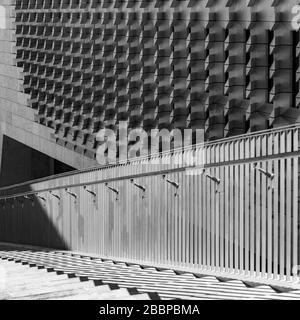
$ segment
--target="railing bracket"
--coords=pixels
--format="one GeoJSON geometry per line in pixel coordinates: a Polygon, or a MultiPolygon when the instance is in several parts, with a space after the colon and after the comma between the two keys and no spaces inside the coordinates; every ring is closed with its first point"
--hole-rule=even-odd
{"type": "Polygon", "coordinates": [[[265,170],[260,167],[258,167],[257,163],[254,163],[254,168],[259,171],[267,177],[272,180],[275,178],[275,174],[273,173],[271,173],[265,170]]]}
{"type": "Polygon", "coordinates": [[[97,195],[94,191],[87,189],[87,186],[84,186],[84,190],[93,196],[93,203],[96,204],[96,199],[97,195]]]}
{"type": "Polygon", "coordinates": [[[51,194],[51,195],[59,200],[61,199],[60,196],[59,196],[55,194],[51,191],[48,192],[51,194]]]}
{"type": "Polygon", "coordinates": [[[46,202],[46,199],[38,194],[36,194],[37,197],[43,201],[46,202]]]}
{"type": "Polygon", "coordinates": [[[165,179],[165,181],[177,189],[176,190],[175,196],[179,195],[178,194],[178,190],[180,186],[177,182],[169,180],[170,179],[166,179],[166,175],[163,175],[163,179],[165,179]]]}
{"type": "Polygon", "coordinates": [[[20,203],[23,208],[24,205],[24,201],[23,201],[18,198],[16,198],[14,199],[20,203]]]}
{"type": "Polygon", "coordinates": [[[96,197],[97,195],[94,191],[87,189],[87,186],[84,186],[84,190],[89,193],[93,196],[96,197]]]}
{"type": "Polygon", "coordinates": [[[144,192],[146,191],[146,187],[138,184],[133,180],[135,179],[131,179],[131,183],[135,184],[133,185],[140,189],[144,192]]]}
{"type": "Polygon", "coordinates": [[[34,205],[34,199],[31,197],[27,195],[24,195],[24,198],[30,201],[32,205],[33,207],[34,205]]]}
{"type": "Polygon", "coordinates": [[[203,174],[204,172],[205,176],[219,185],[221,182],[222,181],[218,178],[211,175],[207,173],[205,173],[205,169],[203,169],[203,174]]]}
{"type": "Polygon", "coordinates": [[[105,185],[108,189],[112,191],[117,195],[116,200],[118,200],[119,192],[118,190],[108,185],[108,183],[105,184],[105,185]]]}
{"type": "Polygon", "coordinates": [[[14,208],[14,202],[10,201],[6,199],[4,200],[9,203],[11,206],[11,208],[14,208]]]}
{"type": "Polygon", "coordinates": [[[76,199],[77,199],[77,195],[74,193],[70,192],[68,188],[66,188],[65,191],[70,195],[76,199]]]}

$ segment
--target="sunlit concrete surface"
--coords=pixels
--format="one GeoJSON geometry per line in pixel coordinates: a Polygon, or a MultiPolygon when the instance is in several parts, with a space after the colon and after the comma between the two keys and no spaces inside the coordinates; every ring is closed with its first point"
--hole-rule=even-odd
{"type": "Polygon", "coordinates": [[[5,29],[6,27],[6,12],[4,7],[0,5],[0,29],[5,29]]]}

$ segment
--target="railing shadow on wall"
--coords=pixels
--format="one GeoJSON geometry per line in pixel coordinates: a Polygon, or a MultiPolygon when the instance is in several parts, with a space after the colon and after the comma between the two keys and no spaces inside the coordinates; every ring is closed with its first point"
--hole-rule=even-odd
{"type": "Polygon", "coordinates": [[[158,265],[196,272],[245,277],[266,281],[293,282],[298,278],[294,271],[299,264],[299,213],[298,209],[299,125],[246,135],[196,146],[166,154],[154,156],[149,159],[137,159],[121,164],[90,169],[15,186],[0,190],[0,237],[1,241],[26,243],[89,253],[142,264],[158,265]]]}

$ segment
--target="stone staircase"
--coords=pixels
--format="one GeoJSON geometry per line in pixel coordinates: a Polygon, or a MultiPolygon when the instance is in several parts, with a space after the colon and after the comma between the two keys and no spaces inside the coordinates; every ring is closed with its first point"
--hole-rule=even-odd
{"type": "Polygon", "coordinates": [[[238,280],[226,279],[190,273],[180,273],[170,270],[123,263],[66,252],[37,249],[30,249],[0,245],[0,274],[2,278],[0,284],[0,299],[18,299],[25,300],[29,299],[56,300],[138,300],[176,299],[227,300],[253,299],[258,300],[281,299],[296,300],[300,299],[300,290],[279,290],[270,286],[250,283],[238,280]]]}

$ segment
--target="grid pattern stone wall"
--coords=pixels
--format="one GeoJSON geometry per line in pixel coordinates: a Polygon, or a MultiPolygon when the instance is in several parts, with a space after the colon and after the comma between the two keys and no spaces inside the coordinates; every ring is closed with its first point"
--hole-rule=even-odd
{"type": "Polygon", "coordinates": [[[299,118],[299,32],[291,28],[291,8],[297,4],[297,0],[181,0],[15,0],[16,65],[23,70],[24,80],[22,90],[30,97],[28,106],[35,110],[35,121],[51,129],[53,142],[95,160],[97,144],[96,134],[102,127],[117,129],[119,121],[127,121],[129,129],[142,127],[147,130],[180,128],[202,129],[204,139],[209,140],[296,123],[299,118]]]}

